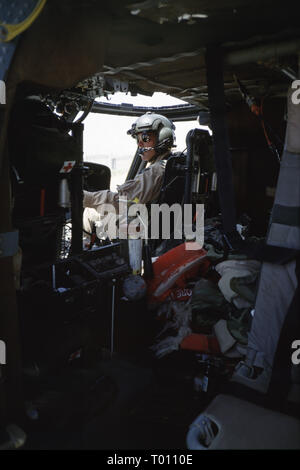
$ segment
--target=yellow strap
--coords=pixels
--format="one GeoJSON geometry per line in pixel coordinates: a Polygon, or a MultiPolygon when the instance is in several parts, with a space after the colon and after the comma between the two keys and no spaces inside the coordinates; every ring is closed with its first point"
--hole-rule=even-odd
{"type": "Polygon", "coordinates": [[[34,9],[27,18],[20,23],[16,24],[7,24],[0,22],[0,26],[4,27],[6,29],[7,33],[4,39],[0,40],[0,42],[8,42],[15,38],[18,35],[27,29],[35,20],[42,10],[46,2],[46,0],[39,0],[37,4],[34,9]]]}

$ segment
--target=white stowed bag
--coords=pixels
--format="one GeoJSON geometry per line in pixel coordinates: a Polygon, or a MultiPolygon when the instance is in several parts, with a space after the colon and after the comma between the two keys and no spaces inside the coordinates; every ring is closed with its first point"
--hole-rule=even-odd
{"type": "Polygon", "coordinates": [[[243,277],[251,275],[259,272],[261,268],[261,262],[254,260],[229,260],[219,263],[216,267],[216,271],[222,276],[218,283],[218,287],[219,287],[226,300],[233,303],[237,308],[246,308],[251,306],[250,302],[249,302],[241,297],[234,291],[231,289],[230,284],[232,278],[239,277],[243,277]]]}

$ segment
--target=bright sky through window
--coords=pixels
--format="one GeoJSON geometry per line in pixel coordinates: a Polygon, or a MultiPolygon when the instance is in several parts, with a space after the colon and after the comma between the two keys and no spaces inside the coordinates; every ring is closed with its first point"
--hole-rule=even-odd
{"type": "MultiPolygon", "coordinates": [[[[90,113],[84,121],[84,160],[103,164],[109,166],[112,171],[112,190],[115,184],[121,184],[124,180],[137,147],[135,139],[126,134],[137,117],[115,116],[104,114],[90,113]]],[[[150,97],[139,95],[133,98],[130,94],[116,93],[110,96],[108,101],[104,96],[96,100],[98,101],[115,104],[128,103],[138,106],[157,107],[184,104],[185,102],[170,96],[163,93],[155,93],[150,97]]],[[[175,122],[176,146],[175,151],[181,151],[185,149],[186,145],[185,141],[187,133],[191,129],[201,127],[197,120],[191,121],[175,122]]]]}

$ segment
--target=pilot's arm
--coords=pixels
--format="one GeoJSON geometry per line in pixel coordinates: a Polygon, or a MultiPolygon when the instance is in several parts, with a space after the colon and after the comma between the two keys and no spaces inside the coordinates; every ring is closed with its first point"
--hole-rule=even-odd
{"type": "Polygon", "coordinates": [[[140,174],[139,174],[132,180],[127,180],[124,184],[117,186],[117,192],[113,192],[109,190],[104,190],[93,192],[84,191],[83,206],[96,209],[103,204],[111,204],[118,211],[119,197],[127,197],[128,202],[136,199],[138,199],[140,203],[146,203],[157,200],[161,189],[164,173],[164,163],[160,161],[151,165],[140,174]]]}

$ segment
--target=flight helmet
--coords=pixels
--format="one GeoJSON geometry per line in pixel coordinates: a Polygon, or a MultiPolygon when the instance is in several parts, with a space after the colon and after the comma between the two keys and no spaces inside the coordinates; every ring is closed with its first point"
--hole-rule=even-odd
{"type": "Polygon", "coordinates": [[[147,132],[151,131],[155,132],[157,138],[157,142],[154,148],[158,154],[163,153],[171,148],[175,143],[175,125],[169,119],[162,115],[152,112],[148,112],[140,117],[132,125],[131,129],[127,131],[128,134],[137,139],[137,134],[144,132],[146,137],[147,132]]]}

